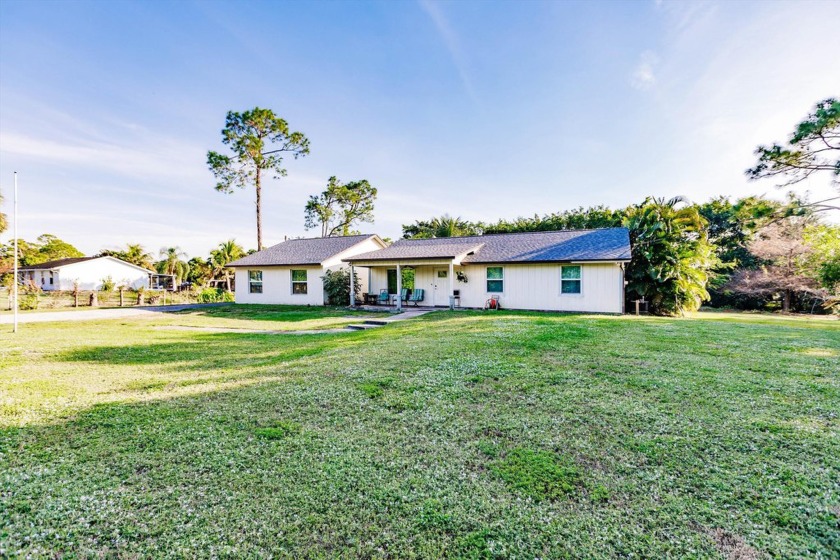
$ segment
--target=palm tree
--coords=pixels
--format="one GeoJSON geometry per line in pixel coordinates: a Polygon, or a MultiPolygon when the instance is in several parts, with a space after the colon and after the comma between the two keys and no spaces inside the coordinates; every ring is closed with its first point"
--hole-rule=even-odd
{"type": "Polygon", "coordinates": [[[673,315],[698,309],[702,302],[709,299],[707,288],[711,272],[720,262],[714,251],[714,247],[708,240],[705,221],[695,205],[688,205],[686,200],[680,196],[670,199],[648,197],[643,203],[629,208],[622,224],[630,230],[631,244],[633,248],[632,259],[626,270],[627,288],[630,293],[648,298],[652,314],[673,315]]]}
{"type": "Polygon", "coordinates": [[[143,268],[150,269],[154,268],[152,255],[146,252],[142,245],[138,244],[128,244],[126,249],[121,256],[122,260],[143,268]]]}
{"type": "Polygon", "coordinates": [[[160,255],[163,259],[157,263],[157,269],[161,274],[174,275],[176,278],[176,284],[180,284],[182,279],[189,273],[189,267],[186,262],[182,261],[180,257],[185,257],[186,253],[181,250],[180,247],[161,248],[160,255]]]}
{"type": "Polygon", "coordinates": [[[231,291],[231,269],[227,267],[228,264],[244,256],[245,252],[243,248],[235,242],[235,239],[230,239],[219,244],[219,248],[212,251],[209,262],[212,269],[212,274],[214,279],[220,279],[225,281],[227,291],[231,291]]]}
{"type": "Polygon", "coordinates": [[[434,237],[457,237],[465,235],[468,225],[461,217],[453,217],[448,214],[441,215],[443,216],[433,218],[430,225],[434,237]]]}

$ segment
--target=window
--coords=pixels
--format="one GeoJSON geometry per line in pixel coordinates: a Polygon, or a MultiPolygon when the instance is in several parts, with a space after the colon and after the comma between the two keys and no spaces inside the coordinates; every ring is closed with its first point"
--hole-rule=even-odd
{"type": "Polygon", "coordinates": [[[298,294],[302,295],[308,293],[307,280],[307,270],[291,270],[292,290],[292,294],[298,294]]]}
{"type": "Polygon", "coordinates": [[[54,273],[52,272],[50,272],[49,284],[52,285],[54,285],[54,273]]]}
{"type": "Polygon", "coordinates": [[[249,293],[263,293],[262,271],[248,271],[249,285],[249,293]]]}
{"type": "Polygon", "coordinates": [[[448,274],[448,271],[444,270],[438,270],[437,273],[437,277],[440,278],[447,278],[448,274]]]}
{"type": "Polygon", "coordinates": [[[561,295],[572,294],[581,294],[581,266],[561,266],[561,295]]]}
{"type": "Polygon", "coordinates": [[[504,272],[503,267],[487,267],[486,272],[487,282],[487,293],[502,293],[504,286],[504,272]]]}

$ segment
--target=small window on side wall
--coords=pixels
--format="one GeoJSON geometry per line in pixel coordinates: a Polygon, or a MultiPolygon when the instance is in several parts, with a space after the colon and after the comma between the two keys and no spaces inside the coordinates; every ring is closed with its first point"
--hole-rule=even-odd
{"type": "Polygon", "coordinates": [[[488,293],[502,293],[504,290],[504,271],[503,267],[487,267],[486,272],[486,287],[488,293]]]}
{"type": "Polygon", "coordinates": [[[249,289],[249,293],[263,293],[263,282],[262,271],[255,271],[251,270],[253,271],[248,271],[249,289]]]}
{"type": "Polygon", "coordinates": [[[573,295],[582,293],[581,276],[581,266],[577,265],[572,266],[561,266],[561,295],[573,295]]]}
{"type": "Polygon", "coordinates": [[[292,294],[303,295],[308,294],[307,279],[307,270],[291,270],[292,290],[292,294]]]}

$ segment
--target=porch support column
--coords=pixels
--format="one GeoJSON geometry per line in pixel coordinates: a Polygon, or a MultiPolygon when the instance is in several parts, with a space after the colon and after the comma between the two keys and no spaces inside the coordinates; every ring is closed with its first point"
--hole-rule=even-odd
{"type": "Polygon", "coordinates": [[[350,276],[349,280],[350,296],[349,295],[350,301],[350,307],[355,307],[356,303],[355,298],[354,271],[354,266],[350,263],[349,272],[350,270],[349,276],[350,276]]]}
{"type": "Polygon", "coordinates": [[[396,272],[397,288],[396,309],[399,313],[402,309],[402,303],[401,296],[402,288],[401,265],[397,264],[396,272]]]}
{"type": "Polygon", "coordinates": [[[449,274],[448,272],[450,288],[449,292],[450,300],[450,309],[454,310],[455,304],[455,298],[454,300],[455,292],[454,293],[455,288],[454,265],[454,261],[451,260],[449,264],[449,274]]]}

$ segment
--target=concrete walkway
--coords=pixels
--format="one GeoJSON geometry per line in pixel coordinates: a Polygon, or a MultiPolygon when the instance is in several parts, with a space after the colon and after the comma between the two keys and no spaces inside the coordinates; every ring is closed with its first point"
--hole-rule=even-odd
{"type": "MultiPolygon", "coordinates": [[[[47,322],[71,322],[89,320],[113,319],[139,317],[152,317],[160,313],[180,311],[190,309],[198,309],[232,304],[226,303],[220,304],[190,304],[159,306],[153,306],[99,309],[88,309],[76,311],[36,312],[19,312],[18,317],[19,324],[47,322]]],[[[0,316],[0,324],[13,324],[13,312],[3,312],[0,316]]]]}

